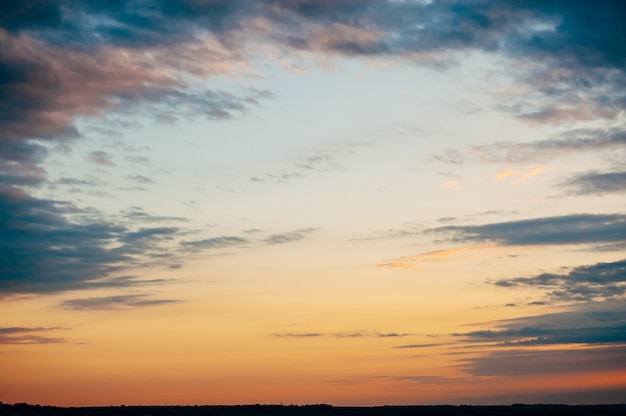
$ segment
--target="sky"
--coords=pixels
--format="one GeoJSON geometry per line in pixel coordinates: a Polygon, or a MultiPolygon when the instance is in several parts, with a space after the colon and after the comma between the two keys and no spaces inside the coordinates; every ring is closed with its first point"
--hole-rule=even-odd
{"type": "Polygon", "coordinates": [[[620,0],[440,0],[29,0],[0,3],[0,370],[0,401],[66,406],[115,405],[255,404],[260,403],[358,405],[564,403],[626,403],[626,4],[620,0]]]}

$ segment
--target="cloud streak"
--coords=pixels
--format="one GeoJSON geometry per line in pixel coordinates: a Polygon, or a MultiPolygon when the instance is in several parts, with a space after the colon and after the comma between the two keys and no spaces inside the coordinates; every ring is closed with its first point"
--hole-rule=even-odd
{"type": "Polygon", "coordinates": [[[603,195],[613,193],[626,192],[626,172],[622,171],[610,172],[605,172],[591,171],[585,173],[579,174],[572,177],[563,182],[561,186],[567,189],[569,193],[577,195],[603,195]]]}
{"type": "Polygon", "coordinates": [[[587,301],[609,299],[619,297],[626,293],[626,259],[616,262],[602,263],[586,266],[579,266],[566,273],[559,274],[545,273],[532,277],[520,277],[498,280],[492,283],[497,286],[509,288],[535,288],[545,291],[549,299],[554,302],[587,301]]]}
{"type": "Polygon", "coordinates": [[[481,330],[464,333],[457,333],[452,335],[462,338],[464,342],[479,343],[485,343],[498,346],[533,346],[567,344],[621,344],[626,343],[626,319],[623,314],[624,300],[595,302],[579,305],[575,310],[501,321],[496,325],[496,329],[481,330]]]}
{"type": "Polygon", "coordinates": [[[64,338],[52,337],[45,335],[45,334],[62,328],[48,327],[0,327],[0,344],[42,344],[61,343],[66,342],[64,338]]]}
{"type": "Polygon", "coordinates": [[[179,230],[173,227],[142,228],[134,231],[123,225],[106,220],[93,210],[82,210],[68,203],[35,198],[15,187],[0,186],[0,223],[5,237],[0,243],[0,296],[21,293],[48,293],[70,290],[103,287],[125,287],[142,284],[140,279],[114,277],[116,273],[133,266],[136,260],[160,251],[162,243],[169,241],[179,230]]]}
{"type": "Polygon", "coordinates": [[[60,305],[63,309],[80,310],[107,310],[124,308],[143,307],[156,306],[174,303],[179,301],[170,299],[155,299],[149,298],[144,294],[135,294],[131,295],[121,295],[101,297],[93,297],[81,299],[72,299],[63,301],[60,305]]]}
{"type": "Polygon", "coordinates": [[[601,347],[572,350],[560,350],[540,351],[518,350],[496,351],[490,352],[481,357],[464,359],[460,366],[462,370],[474,376],[514,376],[512,377],[563,374],[568,374],[618,371],[626,369],[626,347],[622,346],[615,347],[601,347]]]}
{"type": "Polygon", "coordinates": [[[574,214],[562,216],[549,217],[479,225],[457,226],[447,226],[430,229],[426,233],[451,235],[453,241],[464,242],[495,243],[501,245],[554,245],[577,244],[602,245],[606,247],[623,247],[626,243],[626,215],[618,214],[574,214]]]}

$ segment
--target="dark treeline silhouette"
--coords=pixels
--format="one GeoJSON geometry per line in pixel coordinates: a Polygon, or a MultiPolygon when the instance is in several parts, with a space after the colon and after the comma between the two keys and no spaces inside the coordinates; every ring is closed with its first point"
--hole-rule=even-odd
{"type": "Polygon", "coordinates": [[[327,405],[256,405],[220,406],[123,406],[97,407],[64,407],[33,405],[24,403],[6,404],[0,402],[0,416],[167,416],[411,416],[447,415],[456,416],[494,416],[498,415],[525,416],[545,415],[550,416],[581,415],[626,415],[626,404],[617,405],[530,405],[518,404],[510,406],[475,406],[471,405],[405,406],[349,407],[338,407],[327,405]]]}

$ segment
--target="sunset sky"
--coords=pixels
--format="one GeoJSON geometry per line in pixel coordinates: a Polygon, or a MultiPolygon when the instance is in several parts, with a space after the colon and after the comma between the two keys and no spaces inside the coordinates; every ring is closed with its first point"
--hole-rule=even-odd
{"type": "Polygon", "coordinates": [[[318,403],[362,406],[392,404],[626,403],[626,2],[619,0],[432,0],[27,0],[0,2],[0,401],[59,405],[318,403]]]}

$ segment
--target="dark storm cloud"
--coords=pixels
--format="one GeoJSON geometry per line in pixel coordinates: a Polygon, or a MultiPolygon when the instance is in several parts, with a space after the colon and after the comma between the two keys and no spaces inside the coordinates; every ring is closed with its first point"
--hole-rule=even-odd
{"type": "Polygon", "coordinates": [[[125,278],[113,278],[111,274],[133,265],[137,258],[159,250],[159,243],[169,239],[177,230],[172,228],[145,228],[134,231],[123,225],[104,220],[96,210],[81,210],[68,203],[36,198],[15,187],[0,186],[0,227],[3,237],[0,241],[0,296],[21,293],[49,293],[74,289],[104,287],[123,287],[143,284],[140,280],[125,278]]]}
{"type": "Polygon", "coordinates": [[[82,299],[74,299],[63,301],[60,306],[65,309],[80,310],[104,310],[124,308],[135,307],[141,307],[156,306],[178,302],[179,301],[168,299],[153,299],[149,298],[144,294],[134,294],[132,295],[123,295],[100,297],[93,297],[82,299]]]}
{"type": "Polygon", "coordinates": [[[0,327],[0,344],[40,344],[61,343],[66,341],[62,338],[47,336],[48,332],[57,330],[61,328],[31,327],[0,327]]]}
{"type": "Polygon", "coordinates": [[[608,299],[624,295],[626,291],[626,259],[616,262],[602,263],[586,266],[581,266],[574,268],[568,272],[560,274],[545,273],[532,277],[520,277],[495,281],[494,285],[502,287],[515,288],[526,288],[530,287],[544,290],[551,301],[588,301],[598,299],[608,299]]]}
{"type": "Polygon", "coordinates": [[[501,321],[493,330],[482,330],[453,334],[467,342],[504,346],[529,346],[563,344],[597,344],[626,343],[626,317],[623,312],[626,302],[619,300],[583,304],[578,306],[576,310],[501,321]]]}
{"type": "Polygon", "coordinates": [[[578,195],[603,195],[609,193],[626,193],[626,171],[612,172],[605,172],[592,171],[576,175],[566,180],[561,186],[565,187],[570,193],[578,195]]]}
{"type": "Polygon", "coordinates": [[[598,244],[616,248],[626,246],[626,215],[618,214],[576,214],[563,216],[550,217],[468,226],[449,226],[434,228],[426,231],[430,233],[449,234],[454,241],[467,242],[492,242],[502,245],[525,245],[598,244]]]}

